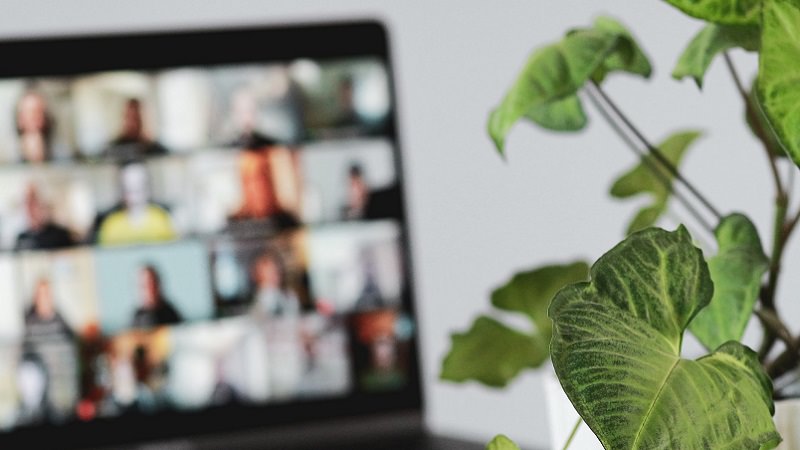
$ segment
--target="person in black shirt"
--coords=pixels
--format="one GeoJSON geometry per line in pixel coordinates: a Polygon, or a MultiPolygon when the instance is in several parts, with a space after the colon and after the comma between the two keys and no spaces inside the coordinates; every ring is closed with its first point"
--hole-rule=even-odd
{"type": "Polygon", "coordinates": [[[124,109],[122,128],[118,136],[109,144],[109,148],[105,151],[105,156],[117,161],[126,162],[138,160],[146,156],[164,155],[167,154],[167,149],[155,140],[151,139],[145,134],[141,102],[137,99],[133,98],[126,101],[124,109]]]}
{"type": "Polygon", "coordinates": [[[22,231],[17,237],[15,248],[17,250],[50,249],[54,249],[66,247],[74,245],[75,243],[69,231],[65,228],[52,222],[48,216],[47,207],[41,199],[35,186],[31,184],[26,188],[24,202],[26,216],[28,224],[28,228],[22,231]]]}
{"type": "Polygon", "coordinates": [[[393,184],[381,189],[371,189],[368,184],[361,165],[357,162],[352,162],[349,168],[346,202],[341,209],[342,220],[358,220],[388,218],[398,218],[400,214],[400,195],[397,185],[393,184]]]}
{"type": "Polygon", "coordinates": [[[135,312],[132,325],[135,328],[148,328],[161,325],[168,325],[180,323],[182,319],[181,315],[165,297],[162,291],[160,276],[155,267],[151,265],[144,265],[139,272],[139,280],[141,305],[135,312]]]}
{"type": "Polygon", "coordinates": [[[278,144],[277,140],[261,132],[257,129],[258,119],[258,107],[257,102],[252,93],[244,87],[235,92],[231,99],[231,110],[233,119],[237,134],[229,145],[242,149],[249,150],[257,150],[273,146],[278,144]]]}
{"type": "Polygon", "coordinates": [[[52,336],[57,336],[61,339],[67,339],[72,337],[72,332],[69,327],[55,308],[52,296],[52,292],[50,283],[47,279],[42,279],[37,282],[34,292],[33,301],[31,306],[27,311],[25,315],[26,331],[26,335],[31,337],[52,336]]]}

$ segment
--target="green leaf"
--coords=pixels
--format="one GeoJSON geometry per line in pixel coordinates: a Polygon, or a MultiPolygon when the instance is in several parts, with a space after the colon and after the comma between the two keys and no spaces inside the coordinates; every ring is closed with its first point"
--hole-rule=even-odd
{"type": "Polygon", "coordinates": [[[796,164],[800,166],[800,0],[764,0],[762,23],[761,47],[759,63],[758,96],[761,104],[784,149],[796,164]]]}
{"type": "Polygon", "coordinates": [[[759,9],[762,0],[665,0],[669,3],[690,16],[710,22],[725,25],[757,25],[759,21],[759,9]]]}
{"type": "Polygon", "coordinates": [[[575,93],[590,79],[602,80],[608,72],[625,71],[647,77],[651,71],[649,62],[625,28],[617,22],[608,18],[598,18],[593,28],[572,30],[560,41],[538,49],[531,56],[512,87],[506,94],[502,102],[489,116],[488,131],[498,150],[502,155],[506,136],[514,124],[524,116],[544,127],[559,131],[575,131],[585,126],[586,120],[575,93]]]}
{"type": "Polygon", "coordinates": [[[603,61],[600,68],[593,75],[593,79],[599,82],[603,80],[608,73],[620,71],[638,75],[644,78],[649,78],[652,73],[652,67],[646,55],[638,45],[633,37],[627,29],[619,22],[609,17],[601,16],[596,19],[594,23],[594,29],[607,32],[621,37],[616,49],[612,52],[603,61]]]}
{"type": "Polygon", "coordinates": [[[760,291],[762,277],[768,268],[768,259],[764,254],[757,230],[746,216],[739,214],[733,214],[724,218],[715,231],[719,249],[717,255],[709,259],[708,263],[710,274],[714,284],[714,294],[709,305],[701,311],[690,324],[690,331],[710,350],[715,348],[730,340],[740,341],[751,315],[760,291]]]}
{"type": "Polygon", "coordinates": [[[539,105],[526,113],[525,117],[536,123],[544,128],[556,131],[577,131],[585,127],[587,123],[587,118],[577,95],[571,95],[561,99],[539,105]]]}
{"type": "Polygon", "coordinates": [[[714,57],[718,54],[732,48],[742,48],[749,51],[758,51],[760,36],[760,30],[758,26],[730,26],[710,24],[702,29],[692,40],[682,54],[672,74],[675,79],[682,79],[688,76],[692,77],[699,88],[702,88],[704,76],[714,57]]]}
{"type": "Polygon", "coordinates": [[[766,147],[774,156],[781,157],[785,157],[789,156],[783,151],[782,145],[776,136],[768,119],[759,103],[757,92],[756,80],[755,79],[748,94],[750,104],[754,105],[754,114],[749,114],[746,106],[744,112],[745,120],[750,130],[766,147]]]}
{"type": "MultiPolygon", "coordinates": [[[[672,191],[673,176],[668,170],[663,168],[656,158],[648,153],[639,164],[616,180],[609,191],[614,198],[627,198],[648,192],[653,198],[652,203],[642,208],[635,216],[628,227],[627,233],[631,233],[654,224],[667,208],[667,204],[672,191]]],[[[674,134],[657,146],[662,153],[674,166],[678,167],[688,147],[702,134],[698,131],[683,131],[674,134]]]]}
{"type": "Polygon", "coordinates": [[[769,448],[781,440],[773,422],[772,385],[753,351],[736,342],[728,342],[711,354],[694,361],[680,358],[683,334],[690,321],[712,299],[713,285],[701,251],[692,245],[691,236],[682,226],[675,233],[653,228],[633,234],[599,259],[591,268],[591,282],[571,285],[561,290],[552,301],[549,313],[554,323],[551,347],[553,365],[566,394],[578,412],[606,449],[736,449],[769,448]]]}
{"type": "Polygon", "coordinates": [[[491,113],[489,121],[489,133],[501,154],[506,134],[517,121],[526,114],[546,104],[575,94],[596,69],[618,42],[618,38],[612,34],[590,30],[582,30],[570,34],[559,42],[542,48],[534,52],[513,86],[508,92],[499,107],[491,113]]]}
{"type": "Polygon", "coordinates": [[[490,317],[480,316],[466,333],[452,335],[451,350],[444,359],[441,379],[459,382],[474,380],[493,387],[503,387],[524,369],[538,367],[549,358],[549,346],[552,325],[546,313],[551,300],[558,290],[568,284],[587,280],[589,267],[584,261],[561,265],[550,265],[516,274],[504,285],[494,290],[491,297],[493,306],[501,310],[522,313],[530,319],[536,329],[529,334],[515,330],[490,317]]]}
{"type": "Polygon", "coordinates": [[[486,450],[520,450],[518,446],[512,441],[507,437],[503,435],[498,435],[486,446],[486,450]]]}
{"type": "Polygon", "coordinates": [[[449,381],[460,382],[475,380],[492,387],[503,387],[523,369],[539,367],[548,357],[548,342],[539,334],[526,334],[510,328],[494,319],[486,316],[480,316],[466,333],[456,333],[451,336],[452,341],[450,351],[443,362],[441,378],[449,381]]]}
{"type": "Polygon", "coordinates": [[[549,345],[552,324],[547,315],[547,310],[552,299],[559,290],[567,285],[588,279],[589,267],[585,262],[576,262],[571,264],[561,265],[551,265],[516,274],[509,282],[492,293],[491,302],[496,308],[508,311],[520,312],[527,315],[535,325],[538,332],[545,338],[545,342],[549,345]]]}

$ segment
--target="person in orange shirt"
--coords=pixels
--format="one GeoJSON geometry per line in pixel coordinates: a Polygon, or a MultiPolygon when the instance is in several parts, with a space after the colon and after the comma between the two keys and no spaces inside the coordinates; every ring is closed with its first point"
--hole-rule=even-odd
{"type": "Polygon", "coordinates": [[[239,159],[239,166],[243,201],[240,207],[231,218],[235,220],[248,219],[262,219],[272,216],[280,211],[272,177],[269,156],[269,150],[249,150],[241,152],[239,159]]]}

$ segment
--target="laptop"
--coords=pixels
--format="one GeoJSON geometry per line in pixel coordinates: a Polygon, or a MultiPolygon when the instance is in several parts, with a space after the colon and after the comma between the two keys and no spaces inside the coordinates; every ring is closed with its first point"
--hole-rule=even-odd
{"type": "Polygon", "coordinates": [[[378,22],[349,23],[12,40],[0,44],[0,147],[0,445],[70,448],[347,448],[475,448],[463,442],[429,437],[424,430],[410,251],[391,61],[386,29],[378,22]]]}

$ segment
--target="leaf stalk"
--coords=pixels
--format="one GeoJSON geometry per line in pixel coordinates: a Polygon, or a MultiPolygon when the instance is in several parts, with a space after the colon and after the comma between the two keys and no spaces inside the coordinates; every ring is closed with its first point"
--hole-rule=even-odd
{"type": "Polygon", "coordinates": [[[652,144],[601,88],[597,82],[591,81],[596,91],[615,114],[646,148],[651,155],[677,180],[686,187],[693,196],[707,209],[713,214],[717,221],[721,220],[723,216],[697,188],[685,178],[657,147],[652,144]]]}
{"type": "Polygon", "coordinates": [[[773,148],[771,141],[759,118],[757,111],[758,106],[754,104],[751,97],[747,92],[728,52],[723,52],[724,60],[733,80],[737,90],[745,105],[746,114],[748,118],[753,125],[753,129],[758,139],[762,142],[771,171],[777,198],[788,196],[786,190],[777,167],[776,156],[780,149],[773,148]]]}
{"type": "Polygon", "coordinates": [[[583,422],[583,419],[579,416],[567,440],[562,448],[562,450],[567,450],[571,444],[574,438],[575,437],[580,426],[583,422]]]}

